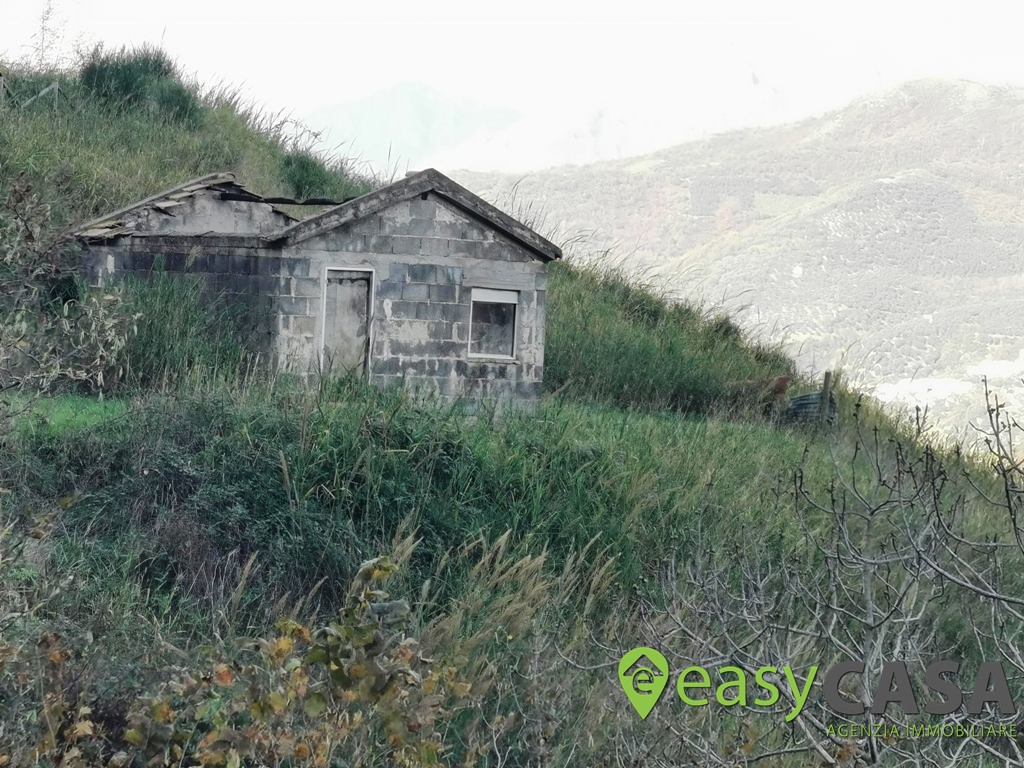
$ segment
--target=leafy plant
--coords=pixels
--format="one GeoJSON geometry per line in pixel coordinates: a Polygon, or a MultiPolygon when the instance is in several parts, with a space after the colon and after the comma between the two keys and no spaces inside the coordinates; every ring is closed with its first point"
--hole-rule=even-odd
{"type": "Polygon", "coordinates": [[[74,383],[93,391],[114,388],[124,372],[124,351],[136,319],[124,307],[123,292],[116,289],[103,295],[87,294],[77,281],[74,262],[63,248],[46,233],[49,208],[40,201],[23,176],[11,188],[0,214],[0,389],[22,388],[47,391],[59,383],[74,383]]]}
{"type": "MultiPolygon", "coordinates": [[[[341,758],[352,765],[369,764],[384,755],[395,766],[434,766],[447,763],[442,723],[471,700],[472,685],[450,664],[431,662],[420,651],[418,641],[407,633],[411,610],[405,600],[391,600],[382,587],[398,568],[396,561],[382,556],[363,563],[350,586],[344,608],[336,618],[314,629],[292,619],[280,619],[273,634],[251,640],[240,640],[213,650],[207,662],[166,670],[167,679],[135,702],[122,725],[95,722],[92,708],[76,701],[69,678],[70,650],[60,637],[47,634],[18,666],[26,668],[36,665],[35,683],[44,690],[38,721],[39,738],[33,751],[36,760],[53,760],[67,766],[92,765],[107,755],[111,764],[124,766],[141,759],[147,765],[261,765],[326,766],[341,758]]],[[[398,545],[407,555],[413,544],[408,539],[398,545]]]]}

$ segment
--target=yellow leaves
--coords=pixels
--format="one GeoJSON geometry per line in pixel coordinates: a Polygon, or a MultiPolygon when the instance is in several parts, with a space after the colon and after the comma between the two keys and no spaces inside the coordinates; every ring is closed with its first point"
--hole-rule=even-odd
{"type": "Polygon", "coordinates": [[[469,696],[472,690],[472,683],[459,677],[456,667],[449,666],[441,670],[432,670],[424,679],[421,686],[423,693],[430,697],[440,692],[442,681],[448,689],[455,698],[465,698],[469,696]]]}
{"type": "Polygon", "coordinates": [[[289,618],[280,619],[276,624],[276,628],[284,635],[301,639],[306,642],[311,642],[312,638],[312,632],[307,626],[289,618]]]}
{"type": "Polygon", "coordinates": [[[9,755],[4,754],[0,754],[0,768],[6,768],[11,764],[11,759],[9,755]]]}
{"type": "Polygon", "coordinates": [[[387,557],[381,557],[364,564],[364,567],[369,564],[370,568],[369,580],[378,582],[386,580],[397,571],[397,564],[387,557]]]}
{"type": "Polygon", "coordinates": [[[153,703],[150,712],[152,719],[157,723],[169,723],[173,718],[174,712],[167,702],[160,700],[153,703]]]}
{"type": "Polygon", "coordinates": [[[46,657],[50,664],[56,667],[62,666],[69,658],[69,654],[63,646],[60,636],[50,633],[42,636],[38,644],[40,649],[46,653],[46,657]]]}
{"type": "MultiPolygon", "coordinates": [[[[394,571],[394,563],[380,558],[361,567],[359,589],[351,592],[344,608],[331,622],[313,629],[293,619],[280,620],[267,636],[234,644],[220,643],[197,650],[202,666],[177,668],[158,690],[140,700],[131,710],[123,734],[128,754],[107,768],[125,768],[135,759],[155,765],[170,758],[176,764],[225,767],[290,763],[316,767],[351,763],[351,757],[388,734],[392,740],[394,765],[418,767],[443,764],[444,745],[436,741],[437,724],[475,688],[460,676],[457,660],[436,666],[421,654],[419,643],[397,624],[387,622],[404,601],[386,602],[387,596],[374,587],[394,571]]],[[[77,740],[84,753],[89,739],[105,736],[85,708],[72,717],[68,713],[47,715],[52,723],[71,723],[55,733],[63,741],[49,754],[61,755],[77,740]]],[[[68,656],[59,637],[53,636],[40,643],[40,657],[52,655],[51,664],[62,664],[68,656]]]]}
{"type": "Polygon", "coordinates": [[[294,647],[295,643],[294,639],[289,636],[279,636],[265,645],[265,653],[275,662],[280,665],[291,653],[294,647]]]}
{"type": "Polygon", "coordinates": [[[417,658],[417,650],[415,641],[410,639],[403,642],[396,650],[396,657],[406,665],[411,665],[417,658]]]}
{"type": "Polygon", "coordinates": [[[430,672],[424,680],[421,687],[424,692],[429,695],[434,694],[440,684],[440,677],[438,672],[435,670],[430,672]]]}
{"type": "Polygon", "coordinates": [[[302,699],[307,695],[309,687],[309,679],[307,674],[300,666],[296,665],[290,672],[288,687],[289,692],[296,698],[302,699]]]}
{"type": "Polygon", "coordinates": [[[211,750],[205,751],[198,755],[200,764],[204,766],[227,766],[229,754],[220,750],[211,750]]]}
{"type": "Polygon", "coordinates": [[[221,740],[222,735],[220,730],[214,729],[207,733],[200,742],[200,747],[205,750],[208,750],[221,740]]]}
{"type": "Polygon", "coordinates": [[[90,720],[84,719],[78,721],[72,726],[70,736],[71,740],[77,740],[89,736],[95,735],[94,723],[90,720]]]}
{"type": "Polygon", "coordinates": [[[42,540],[47,538],[53,530],[54,524],[53,513],[40,516],[35,522],[29,533],[30,537],[37,540],[42,540]]]}
{"type": "Polygon", "coordinates": [[[267,702],[274,713],[280,715],[287,709],[289,702],[288,698],[283,692],[277,691],[273,691],[267,698],[267,702]]]}
{"type": "Polygon", "coordinates": [[[60,509],[65,511],[71,508],[79,500],[79,494],[68,494],[57,499],[57,504],[60,509]]]}
{"type": "Polygon", "coordinates": [[[225,687],[231,686],[235,678],[231,669],[227,664],[218,664],[214,671],[214,681],[218,686],[225,687]]]}

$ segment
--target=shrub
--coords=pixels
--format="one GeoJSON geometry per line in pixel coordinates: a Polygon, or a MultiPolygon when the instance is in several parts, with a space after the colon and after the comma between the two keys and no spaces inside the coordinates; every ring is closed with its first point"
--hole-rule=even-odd
{"type": "Polygon", "coordinates": [[[46,234],[50,209],[41,203],[23,177],[10,190],[0,211],[0,392],[6,389],[45,390],[68,383],[93,391],[100,391],[115,386],[123,373],[123,353],[134,319],[126,309],[121,291],[115,291],[102,295],[90,294],[76,281],[75,259],[46,234]]]}
{"type": "Polygon", "coordinates": [[[191,670],[181,673],[133,708],[124,738],[140,755],[164,765],[195,760],[202,764],[238,764],[242,759],[264,765],[325,765],[344,756],[350,759],[373,749],[392,764],[411,767],[438,765],[445,748],[441,729],[453,706],[469,695],[471,688],[454,667],[434,666],[420,654],[417,641],[405,633],[411,611],[406,600],[392,600],[380,588],[398,566],[386,557],[363,562],[351,585],[345,606],[337,618],[315,631],[293,620],[279,621],[277,634],[245,645],[204,673],[191,670]]]}
{"type": "MultiPolygon", "coordinates": [[[[36,700],[32,720],[14,740],[0,746],[0,765],[25,765],[52,760],[67,766],[144,764],[153,765],[326,765],[373,751],[387,757],[389,764],[409,767],[440,765],[445,751],[445,725],[453,710],[469,697],[472,686],[454,666],[425,659],[415,638],[408,633],[411,613],[406,600],[391,600],[382,587],[399,565],[389,558],[379,557],[363,563],[350,584],[344,608],[333,619],[314,629],[290,618],[278,621],[274,632],[260,638],[223,642],[186,666],[161,669],[157,682],[125,712],[104,709],[104,703],[80,696],[76,675],[81,675],[72,646],[57,633],[44,633],[37,643],[16,648],[0,646],[0,694],[8,687],[20,704],[36,700]]],[[[408,539],[398,545],[407,554],[414,544],[408,539]]]]}
{"type": "Polygon", "coordinates": [[[326,167],[323,160],[308,150],[293,149],[285,153],[282,170],[285,180],[292,190],[295,197],[300,199],[318,197],[326,197],[333,193],[335,186],[334,176],[326,167]]]}
{"type": "Polygon", "coordinates": [[[194,92],[181,82],[177,68],[168,55],[161,49],[149,45],[136,48],[122,48],[115,52],[108,52],[97,46],[90,54],[81,69],[80,81],[91,92],[102,99],[129,107],[144,107],[174,122],[195,124],[201,114],[201,105],[194,92]]]}

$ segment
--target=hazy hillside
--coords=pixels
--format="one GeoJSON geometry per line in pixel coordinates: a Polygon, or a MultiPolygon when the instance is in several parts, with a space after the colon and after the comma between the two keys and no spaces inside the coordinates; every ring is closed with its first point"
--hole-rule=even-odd
{"type": "Polygon", "coordinates": [[[981,411],[979,380],[985,374],[1004,392],[1022,393],[1024,332],[1006,321],[1022,311],[1024,211],[1021,201],[1024,178],[1024,92],[961,82],[919,81],[880,96],[860,100],[839,111],[791,125],[729,133],[629,160],[552,169],[521,179],[463,172],[460,180],[494,198],[503,199],[518,180],[518,197],[535,201],[567,233],[586,231],[597,248],[613,246],[633,265],[666,276],[681,294],[744,309],[743,321],[784,335],[800,363],[819,369],[840,364],[885,400],[907,404],[928,403],[938,424],[956,430],[981,411]]]}

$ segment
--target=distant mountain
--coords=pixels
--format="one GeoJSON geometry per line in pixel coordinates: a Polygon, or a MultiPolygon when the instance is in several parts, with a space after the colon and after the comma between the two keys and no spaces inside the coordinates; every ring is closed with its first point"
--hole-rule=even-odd
{"type": "Polygon", "coordinates": [[[629,265],[662,277],[681,294],[727,305],[749,324],[785,338],[800,362],[818,370],[839,365],[890,403],[929,405],[935,421],[949,431],[961,431],[969,418],[982,415],[980,377],[984,375],[1024,413],[1024,121],[1024,90],[930,80],[913,82],[885,94],[856,101],[844,109],[789,125],[732,132],[632,159],[551,169],[521,178],[463,172],[457,177],[472,188],[501,203],[519,181],[516,197],[545,211],[548,224],[565,233],[590,232],[592,248],[614,247],[629,265]]]}
{"type": "Polygon", "coordinates": [[[324,145],[348,157],[357,157],[370,163],[379,170],[396,170],[400,173],[425,166],[438,154],[472,140],[479,135],[491,135],[519,118],[518,112],[508,109],[488,106],[471,99],[457,99],[420,84],[404,83],[371,94],[365,97],[322,108],[303,116],[303,122],[321,132],[324,145]]]}

